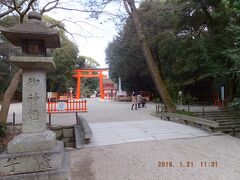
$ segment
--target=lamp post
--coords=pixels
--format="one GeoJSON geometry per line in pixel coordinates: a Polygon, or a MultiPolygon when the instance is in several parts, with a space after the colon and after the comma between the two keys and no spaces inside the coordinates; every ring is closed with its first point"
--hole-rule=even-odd
{"type": "Polygon", "coordinates": [[[72,97],[73,87],[69,87],[71,88],[68,88],[70,93],[70,103],[72,101],[72,97]]]}
{"type": "Polygon", "coordinates": [[[180,111],[182,108],[182,91],[179,91],[178,93],[180,100],[180,111]]]}

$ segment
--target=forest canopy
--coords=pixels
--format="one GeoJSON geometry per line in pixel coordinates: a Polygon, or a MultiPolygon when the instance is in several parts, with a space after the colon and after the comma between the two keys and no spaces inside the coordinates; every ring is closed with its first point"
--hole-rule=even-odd
{"type": "MultiPolygon", "coordinates": [[[[161,70],[164,81],[170,91],[172,96],[176,97],[178,92],[186,82],[192,79],[197,79],[202,77],[208,75],[215,79],[215,87],[225,83],[231,98],[236,97],[239,86],[239,70],[240,56],[239,52],[240,24],[239,2],[235,0],[183,0],[179,1],[175,0],[167,0],[165,1],[145,1],[141,3],[138,10],[141,22],[150,48],[159,69],[161,70]]],[[[123,27],[113,41],[108,46],[106,50],[106,61],[109,65],[110,71],[110,77],[116,80],[121,77],[124,89],[128,91],[139,90],[154,90],[154,86],[145,63],[144,58],[133,24],[133,19],[129,17],[123,27]]]]}

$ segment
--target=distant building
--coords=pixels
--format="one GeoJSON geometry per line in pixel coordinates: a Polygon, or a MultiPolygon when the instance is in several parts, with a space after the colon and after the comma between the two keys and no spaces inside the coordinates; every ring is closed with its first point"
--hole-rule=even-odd
{"type": "Polygon", "coordinates": [[[115,100],[117,93],[117,84],[115,83],[110,79],[106,78],[107,79],[103,79],[103,83],[104,95],[105,99],[112,99],[114,98],[115,100]]]}

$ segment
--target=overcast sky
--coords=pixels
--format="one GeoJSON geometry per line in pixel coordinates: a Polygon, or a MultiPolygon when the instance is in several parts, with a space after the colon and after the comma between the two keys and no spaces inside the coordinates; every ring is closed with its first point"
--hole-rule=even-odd
{"type": "MultiPolygon", "coordinates": [[[[66,21],[63,21],[68,31],[74,34],[73,38],[69,35],[67,36],[71,39],[77,44],[80,52],[80,55],[92,57],[94,59],[100,64],[100,67],[108,67],[105,63],[105,50],[109,42],[116,36],[117,32],[115,25],[115,23],[111,20],[111,16],[104,14],[100,15],[98,20],[90,18],[88,13],[83,13],[74,11],[58,10],[54,10],[46,14],[54,18],[54,19],[61,20],[66,19],[66,21]],[[77,24],[75,24],[68,21],[77,22],[77,24]]],[[[105,11],[115,14],[120,12],[124,12],[122,5],[113,3],[108,5],[105,9],[105,11]]],[[[76,1],[68,2],[67,6],[71,8],[81,8],[80,3],[76,1]]]]}

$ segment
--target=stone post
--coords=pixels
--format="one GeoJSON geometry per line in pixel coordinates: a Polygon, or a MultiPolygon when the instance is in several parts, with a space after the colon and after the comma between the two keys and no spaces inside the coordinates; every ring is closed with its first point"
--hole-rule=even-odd
{"type": "Polygon", "coordinates": [[[23,128],[23,133],[14,138],[8,145],[7,149],[8,153],[14,153],[35,151],[44,150],[50,149],[56,146],[56,138],[54,133],[46,128],[46,71],[50,69],[56,67],[51,57],[42,57],[20,56],[18,57],[11,57],[10,61],[19,67],[23,69],[23,80],[22,85],[23,91],[22,122],[23,128]]]}
{"type": "Polygon", "coordinates": [[[24,134],[31,133],[38,133],[46,131],[46,120],[45,122],[46,113],[45,108],[46,110],[46,72],[43,70],[24,70],[23,73],[23,81],[22,100],[23,98],[22,104],[23,110],[22,108],[22,113],[23,117],[22,118],[23,130],[22,130],[24,134]]]}

